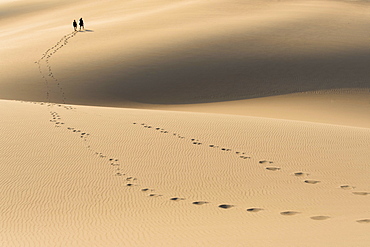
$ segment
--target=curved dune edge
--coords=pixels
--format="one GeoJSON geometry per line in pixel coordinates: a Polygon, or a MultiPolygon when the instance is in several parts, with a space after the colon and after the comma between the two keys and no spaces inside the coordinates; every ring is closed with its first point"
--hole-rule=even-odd
{"type": "Polygon", "coordinates": [[[8,246],[26,245],[37,246],[63,245],[74,246],[112,246],[186,246],[198,244],[205,246],[237,245],[248,240],[254,246],[293,246],[298,242],[324,246],[330,245],[343,246],[353,245],[364,246],[368,243],[367,224],[359,224],[367,221],[369,197],[358,195],[352,192],[368,192],[369,130],[362,128],[262,118],[198,113],[58,105],[42,103],[8,101],[0,100],[0,107],[2,136],[1,141],[1,190],[0,202],[2,206],[1,239],[8,246]],[[290,238],[283,237],[287,230],[290,238]]]}
{"type": "Polygon", "coordinates": [[[267,97],[246,100],[223,102],[201,104],[157,105],[136,105],[135,107],[140,108],[177,111],[195,112],[204,113],[218,113],[234,115],[239,115],[293,120],[349,126],[366,128],[370,128],[370,91],[367,89],[342,89],[329,91],[324,90],[320,91],[267,97]]]}

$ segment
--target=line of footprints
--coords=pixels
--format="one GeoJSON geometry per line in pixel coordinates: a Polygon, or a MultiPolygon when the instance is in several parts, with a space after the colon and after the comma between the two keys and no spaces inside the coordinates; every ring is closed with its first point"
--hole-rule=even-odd
{"type": "MultiPolygon", "coordinates": [[[[138,124],[140,123],[133,122],[134,125],[142,126],[144,128],[153,130],[163,134],[171,135],[181,140],[187,140],[191,144],[197,146],[204,145],[201,141],[195,138],[187,138],[184,136],[174,132],[158,127],[154,127],[150,125],[144,123],[138,124]]],[[[221,147],[218,145],[212,144],[208,144],[209,148],[217,149],[222,152],[226,152],[233,153],[241,159],[249,159],[252,158],[245,153],[247,152],[238,151],[234,151],[230,148],[225,147],[221,147]]],[[[265,169],[269,171],[279,171],[282,169],[280,167],[272,166],[273,161],[265,160],[260,160],[258,164],[266,165],[265,169]]],[[[281,215],[286,216],[292,216],[300,214],[302,212],[288,210],[280,212],[281,215]]],[[[320,215],[309,217],[313,220],[326,220],[332,217],[320,215]]],[[[246,209],[247,212],[256,213],[264,210],[263,208],[254,207],[246,209]]],[[[222,209],[229,209],[235,207],[234,205],[230,204],[221,204],[217,206],[222,209]]],[[[321,181],[310,179],[306,179],[302,182],[309,184],[317,184],[321,182],[321,181]]],[[[303,172],[299,171],[294,173],[293,175],[299,177],[306,177],[310,174],[303,172]]],[[[351,192],[355,195],[365,196],[370,194],[370,192],[354,191],[356,192],[351,192]]],[[[354,186],[346,185],[341,185],[340,188],[344,190],[350,190],[355,188],[354,186]]],[[[211,202],[206,201],[195,201],[191,204],[198,205],[203,205],[211,202]]],[[[356,221],[359,223],[370,223],[370,219],[362,219],[356,221]]],[[[169,199],[175,201],[185,200],[185,198],[173,197],[169,199]]],[[[145,188],[140,191],[147,192],[153,192],[154,189],[145,188]]],[[[148,195],[151,196],[162,196],[152,193],[148,195]]]]}
{"type": "MultiPolygon", "coordinates": [[[[66,127],[66,129],[80,137],[85,142],[86,148],[99,158],[106,159],[107,163],[113,167],[114,167],[114,176],[121,177],[124,179],[126,187],[135,187],[139,186],[137,178],[125,174],[122,168],[118,158],[110,158],[100,152],[97,152],[92,149],[87,140],[90,134],[76,128],[70,127],[66,127]]],[[[55,111],[50,111],[51,118],[50,121],[56,127],[62,127],[66,125],[62,120],[61,116],[55,111]]],[[[51,105],[69,110],[77,109],[75,107],[59,104],[39,102],[32,102],[22,101],[20,102],[37,104],[50,107],[51,105]]],[[[194,138],[188,139],[176,133],[172,133],[173,136],[183,140],[188,140],[193,145],[204,145],[199,140],[194,138]]],[[[162,197],[163,195],[155,193],[155,189],[149,188],[143,188],[139,190],[146,193],[150,197],[162,197]]],[[[170,134],[170,132],[161,128],[153,128],[151,125],[132,123],[148,129],[154,129],[154,130],[164,134],[170,134]]],[[[280,215],[287,216],[292,216],[301,214],[301,212],[289,210],[280,212],[280,215]]],[[[223,152],[232,152],[231,148],[221,148],[217,145],[213,144],[209,144],[209,148],[216,148],[223,152]]],[[[246,208],[246,212],[253,213],[257,213],[266,209],[256,207],[246,208]]],[[[309,217],[313,220],[326,220],[331,218],[330,216],[320,215],[309,217]]],[[[221,209],[230,209],[236,206],[235,205],[229,204],[220,204],[217,206],[221,209]]],[[[240,159],[251,158],[243,152],[235,151],[235,154],[239,156],[240,159]]],[[[199,206],[211,203],[203,200],[198,201],[193,201],[192,204],[199,206]]],[[[355,195],[365,196],[370,194],[370,192],[365,192],[357,191],[352,193],[355,195]]],[[[351,190],[355,188],[354,186],[346,185],[341,185],[340,188],[344,190],[351,190]]],[[[267,166],[265,170],[274,171],[278,171],[282,169],[278,167],[267,166]]],[[[308,176],[310,174],[303,172],[295,172],[294,175],[298,177],[308,176]]],[[[181,201],[186,200],[186,198],[178,197],[172,197],[168,200],[175,201],[181,201]]],[[[260,160],[258,164],[266,164],[270,165],[274,161],[260,160]]],[[[316,184],[320,182],[316,180],[304,180],[305,183],[310,184],[316,184]]],[[[355,222],[362,223],[370,223],[370,219],[360,219],[355,222]]]]}
{"type": "MultiPolygon", "coordinates": [[[[50,90],[48,78],[50,78],[57,84],[64,104],[66,99],[66,98],[62,87],[54,75],[49,60],[59,49],[68,44],[68,40],[74,37],[77,33],[77,31],[64,36],[52,47],[45,52],[39,60],[35,62],[38,66],[40,75],[44,80],[46,87],[46,94],[47,102],[50,102],[50,90]],[[44,59],[49,74],[46,77],[41,67],[41,63],[44,59]]],[[[70,127],[66,127],[70,132],[76,134],[84,141],[86,148],[99,158],[104,159],[115,169],[114,176],[123,177],[127,187],[139,186],[137,178],[126,175],[122,170],[118,158],[109,158],[105,155],[92,149],[87,138],[91,135],[76,128],[70,127]]],[[[223,147],[213,144],[209,144],[208,147],[211,148],[218,149],[223,152],[234,153],[241,159],[249,159],[252,158],[245,153],[247,152],[233,151],[232,149],[223,147]]],[[[51,118],[50,121],[55,127],[59,128],[66,125],[57,111],[50,111],[51,118]]],[[[190,143],[197,146],[204,145],[199,140],[194,138],[188,139],[177,133],[172,133],[173,136],[182,140],[190,140],[190,143]]],[[[272,166],[273,161],[261,160],[258,163],[266,165],[265,169],[271,171],[278,171],[282,169],[279,167],[272,166]]],[[[55,106],[65,108],[66,110],[77,109],[63,104],[46,103],[40,102],[42,103],[30,102],[35,104],[46,105],[50,109],[55,106]]],[[[144,123],[140,124],[134,123],[148,129],[154,129],[154,130],[164,134],[169,134],[171,132],[159,127],[155,128],[144,123]]],[[[148,197],[160,197],[163,195],[155,193],[155,189],[146,188],[142,188],[141,192],[149,193],[148,197]]],[[[293,211],[284,211],[279,214],[286,216],[291,216],[299,214],[301,212],[293,211]]],[[[246,209],[247,212],[256,213],[265,210],[261,208],[254,207],[246,209]]],[[[328,216],[324,216],[321,215],[309,217],[314,220],[325,220],[331,218],[328,216]]],[[[220,204],[217,206],[221,209],[229,209],[235,207],[235,205],[229,204],[220,204]]],[[[195,201],[191,204],[200,206],[211,203],[207,201],[195,201]]],[[[308,184],[316,184],[321,182],[317,180],[313,180],[307,179],[303,181],[308,184]]],[[[349,185],[343,185],[339,187],[347,191],[356,188],[349,185]]],[[[300,177],[308,176],[308,173],[301,172],[297,172],[293,175],[300,177]]],[[[352,192],[353,194],[365,196],[370,194],[370,192],[352,192]]],[[[185,198],[177,197],[171,197],[170,201],[180,201],[185,200],[185,198]]],[[[370,223],[370,219],[357,220],[358,223],[370,223]]]]}
{"type": "Polygon", "coordinates": [[[63,47],[67,45],[69,41],[69,39],[73,38],[77,33],[77,31],[75,31],[71,33],[62,37],[54,46],[45,51],[45,52],[39,60],[35,62],[38,66],[39,72],[45,83],[47,91],[46,93],[46,97],[48,102],[50,101],[50,87],[48,78],[50,78],[56,83],[61,95],[63,103],[65,104],[66,99],[64,91],[62,85],[54,75],[52,69],[52,68],[49,62],[49,59],[63,47]],[[47,75],[43,72],[42,67],[42,61],[44,61],[47,69],[47,75]]]}
{"type": "MultiPolygon", "coordinates": [[[[50,111],[51,118],[49,121],[54,124],[54,126],[59,128],[64,126],[66,129],[80,137],[85,143],[86,148],[99,158],[105,159],[108,164],[114,168],[114,176],[121,177],[124,179],[125,185],[127,187],[137,187],[139,186],[137,178],[128,175],[121,169],[121,165],[118,158],[111,158],[103,154],[92,149],[88,141],[90,134],[79,129],[71,127],[66,127],[60,115],[55,111],[50,111]]],[[[159,133],[168,134],[182,140],[188,140],[190,144],[198,146],[204,144],[197,139],[193,138],[187,138],[177,133],[172,133],[169,131],[162,128],[153,128],[152,126],[144,124],[133,123],[134,125],[138,125],[148,129],[152,129],[159,132],[159,133]]],[[[30,102],[22,101],[20,102],[37,104],[47,106],[54,106],[70,110],[76,109],[75,107],[59,104],[39,102],[30,102]]],[[[280,171],[282,168],[271,166],[274,161],[264,160],[260,160],[258,164],[269,165],[264,168],[269,171],[280,171]]],[[[161,194],[155,193],[155,189],[151,188],[141,188],[140,191],[146,193],[150,197],[164,197],[161,194]]],[[[213,144],[209,144],[208,147],[218,149],[222,152],[233,152],[232,149],[223,147],[213,144]]],[[[280,215],[287,216],[294,216],[302,213],[297,211],[288,210],[280,212],[280,215]]],[[[266,209],[256,207],[246,208],[246,212],[253,213],[257,213],[266,209]]],[[[252,157],[247,156],[245,152],[234,151],[235,155],[242,159],[249,159],[252,157]]],[[[330,216],[320,215],[309,217],[313,220],[326,220],[331,218],[330,216]]],[[[221,209],[230,209],[236,206],[232,204],[220,204],[217,206],[221,209]]],[[[202,199],[198,201],[193,201],[192,204],[199,206],[211,203],[202,199]]],[[[351,192],[355,195],[365,196],[370,194],[370,192],[354,191],[356,192],[351,192]]],[[[309,176],[309,174],[304,172],[296,172],[292,175],[299,177],[309,176]]],[[[351,190],[355,188],[354,186],[346,185],[341,185],[340,188],[344,190],[351,190]]],[[[321,181],[306,179],[303,183],[312,184],[316,184],[321,181]]],[[[168,200],[175,201],[181,201],[186,200],[186,198],[178,197],[172,197],[168,200]]],[[[370,219],[360,219],[355,222],[362,223],[370,223],[370,219]]]]}

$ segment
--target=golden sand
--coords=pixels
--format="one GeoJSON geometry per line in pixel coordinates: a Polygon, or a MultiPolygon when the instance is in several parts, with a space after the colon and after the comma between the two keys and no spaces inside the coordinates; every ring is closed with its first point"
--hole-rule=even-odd
{"type": "Polygon", "coordinates": [[[283,247],[310,246],[369,246],[370,208],[370,91],[369,48],[370,4],[365,1],[239,1],[69,1],[0,1],[0,58],[0,246],[240,246],[283,247]],[[85,30],[73,32],[72,21],[85,18],[85,30]]]}

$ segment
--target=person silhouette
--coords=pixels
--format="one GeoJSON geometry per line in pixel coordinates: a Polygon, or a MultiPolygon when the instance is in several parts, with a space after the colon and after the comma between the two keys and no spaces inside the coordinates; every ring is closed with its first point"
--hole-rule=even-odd
{"type": "Polygon", "coordinates": [[[77,23],[75,19],[73,22],[74,31],[77,31],[77,23]]]}
{"type": "Polygon", "coordinates": [[[79,21],[80,31],[82,27],[84,30],[84,22],[82,18],[80,18],[79,21]]]}

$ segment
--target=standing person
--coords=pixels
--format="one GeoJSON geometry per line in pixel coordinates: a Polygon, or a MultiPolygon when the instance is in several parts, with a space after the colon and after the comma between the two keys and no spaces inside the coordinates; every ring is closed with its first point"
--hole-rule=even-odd
{"type": "Polygon", "coordinates": [[[79,21],[80,31],[82,27],[84,30],[84,22],[82,18],[81,17],[79,21]]]}
{"type": "Polygon", "coordinates": [[[77,31],[77,23],[75,19],[73,22],[74,31],[77,31]]]}

